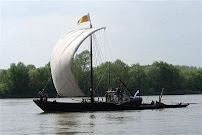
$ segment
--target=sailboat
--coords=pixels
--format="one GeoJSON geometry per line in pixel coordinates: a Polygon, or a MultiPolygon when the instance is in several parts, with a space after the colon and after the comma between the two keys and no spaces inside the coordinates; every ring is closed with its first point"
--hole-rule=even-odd
{"type": "MultiPolygon", "coordinates": [[[[88,38],[90,38],[90,51],[91,67],[90,65],[91,73],[91,79],[90,96],[90,100],[83,100],[80,102],[64,102],[52,101],[48,101],[47,96],[40,92],[40,99],[34,99],[33,101],[45,112],[57,112],[55,111],[64,112],[74,112],[97,111],[105,111],[128,110],[132,110],[153,109],[183,107],[190,105],[185,103],[183,105],[182,103],[174,105],[167,105],[160,102],[153,103],[149,104],[142,103],[142,97],[133,97],[133,93],[128,90],[131,96],[125,95],[118,89],[114,90],[110,88],[106,91],[106,96],[105,94],[106,100],[104,101],[95,101],[94,99],[93,70],[93,51],[92,47],[93,43],[92,39],[92,35],[98,31],[106,29],[105,27],[96,28],[92,27],[92,23],[91,23],[89,14],[82,17],[78,22],[78,24],[88,21],[90,22],[90,28],[79,29],[77,30],[73,30],[64,34],[58,41],[53,49],[50,62],[52,79],[58,95],[64,97],[83,97],[84,94],[77,84],[74,76],[72,72],[72,67],[74,56],[76,52],[83,42],[88,38]]],[[[123,81],[120,79],[118,80],[127,88],[123,81]]]]}

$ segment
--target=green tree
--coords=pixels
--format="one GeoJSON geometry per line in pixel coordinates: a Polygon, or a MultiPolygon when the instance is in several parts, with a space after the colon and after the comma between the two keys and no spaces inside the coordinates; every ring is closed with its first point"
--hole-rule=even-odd
{"type": "Polygon", "coordinates": [[[161,85],[159,84],[161,84],[160,69],[159,67],[152,65],[148,66],[145,68],[146,73],[148,77],[148,84],[149,82],[148,86],[149,84],[148,94],[159,94],[159,93],[161,89],[161,85]]]}
{"type": "Polygon", "coordinates": [[[86,50],[82,52],[81,53],[76,55],[73,62],[72,71],[75,77],[75,79],[77,82],[77,83],[83,92],[87,95],[88,95],[90,87],[90,52],[87,50],[86,50]]]}
{"type": "Polygon", "coordinates": [[[8,75],[7,70],[2,70],[0,73],[0,97],[5,97],[9,95],[10,95],[11,92],[9,87],[10,85],[10,81],[8,75]]]}
{"type": "Polygon", "coordinates": [[[200,69],[195,73],[197,74],[194,74],[192,78],[193,80],[193,87],[194,85],[193,89],[196,93],[201,92],[202,92],[202,69],[200,69]]]}
{"type": "Polygon", "coordinates": [[[29,73],[30,82],[29,83],[29,87],[31,92],[29,93],[32,93],[34,96],[37,92],[38,94],[39,89],[40,91],[39,87],[40,83],[39,77],[40,79],[40,75],[37,69],[31,69],[30,71],[29,69],[28,75],[29,73]]]}
{"type": "Polygon", "coordinates": [[[109,65],[110,67],[109,63],[110,64],[109,62],[104,62],[106,63],[103,63],[95,68],[94,73],[95,78],[94,82],[95,86],[95,92],[98,96],[103,95],[104,95],[106,90],[113,85],[109,84],[109,65]]]}
{"type": "Polygon", "coordinates": [[[10,89],[12,93],[10,94],[17,96],[15,97],[19,97],[23,95],[26,95],[28,90],[29,90],[29,78],[28,71],[25,65],[21,62],[19,62],[16,66],[13,62],[13,65],[12,63],[9,70],[8,68],[8,74],[10,82],[10,86],[9,89],[10,89]]]}
{"type": "MultiPolygon", "coordinates": [[[[129,66],[122,61],[118,59],[112,63],[106,62],[102,63],[96,67],[94,67],[94,86],[95,94],[99,96],[104,94],[105,92],[110,86],[114,88],[121,85],[117,79],[120,78],[128,87],[134,94],[137,89],[140,89],[140,95],[147,95],[160,94],[161,89],[165,88],[165,94],[181,94],[198,93],[202,93],[202,68],[193,67],[185,66],[174,66],[165,62],[155,62],[151,65],[143,66],[136,64],[129,66]],[[110,75],[111,77],[109,86],[109,64],[110,66],[110,75]]],[[[25,66],[21,61],[17,64],[12,63],[9,69],[5,70],[0,70],[0,97],[30,97],[37,96],[38,91],[43,90],[45,87],[45,92],[48,93],[49,97],[56,97],[56,91],[51,77],[50,66],[50,62],[43,67],[37,68],[33,65],[29,65],[25,66]]],[[[86,50],[76,55],[73,61],[72,71],[78,84],[82,91],[87,95],[89,95],[90,81],[90,52],[86,50]]]]}
{"type": "Polygon", "coordinates": [[[159,85],[158,92],[162,91],[161,90],[161,88],[165,88],[165,93],[169,94],[173,93],[178,94],[178,89],[179,91],[181,89],[180,84],[181,82],[181,78],[179,70],[177,68],[170,64],[168,64],[165,62],[155,62],[151,65],[154,66],[155,66],[159,68],[159,81],[160,81],[158,85],[159,85]]]}
{"type": "Polygon", "coordinates": [[[119,59],[118,59],[112,63],[110,67],[111,67],[111,74],[112,86],[115,86],[116,87],[120,85],[120,81],[119,83],[118,79],[119,78],[126,83],[127,86],[128,82],[128,78],[129,76],[128,74],[129,66],[119,59]]]}
{"type": "Polygon", "coordinates": [[[148,77],[143,67],[138,64],[135,64],[131,66],[129,70],[129,73],[130,77],[128,79],[129,83],[130,81],[129,86],[130,90],[133,91],[134,94],[137,90],[140,90],[140,94],[143,95],[147,94],[148,92],[149,86],[149,82],[148,77]]]}

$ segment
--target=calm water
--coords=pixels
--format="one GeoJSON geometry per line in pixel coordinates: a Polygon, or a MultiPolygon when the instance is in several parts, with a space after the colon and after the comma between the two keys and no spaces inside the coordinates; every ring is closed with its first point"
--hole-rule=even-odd
{"type": "MultiPolygon", "coordinates": [[[[18,135],[27,134],[93,134],[105,134],[116,135],[123,134],[132,135],[136,134],[140,135],[169,135],[173,134],[182,135],[202,135],[202,95],[184,95],[180,96],[163,96],[162,101],[166,103],[183,102],[196,103],[198,104],[191,104],[186,108],[153,110],[127,111],[99,112],[73,113],[45,113],[33,103],[32,99],[0,99],[0,134],[3,135],[11,134],[13,135],[20,134],[18,135]]],[[[142,98],[144,102],[151,102],[152,99],[157,101],[158,97],[156,96],[146,96],[142,98]]]]}

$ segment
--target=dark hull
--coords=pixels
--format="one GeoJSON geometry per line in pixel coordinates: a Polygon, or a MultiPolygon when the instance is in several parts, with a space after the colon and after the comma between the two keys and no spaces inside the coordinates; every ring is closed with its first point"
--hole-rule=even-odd
{"type": "Polygon", "coordinates": [[[39,100],[32,100],[45,112],[78,112],[95,111],[108,111],[125,110],[135,110],[152,109],[168,108],[172,108],[185,107],[189,105],[189,104],[168,105],[166,105],[161,103],[157,104],[147,104],[135,105],[130,103],[132,102],[127,102],[122,104],[118,104],[102,102],[95,102],[94,104],[88,103],[72,103],[56,102],[52,101],[42,102],[39,100]]]}
{"type": "Polygon", "coordinates": [[[185,107],[189,105],[188,103],[184,104],[178,103],[180,104],[172,105],[165,105],[165,108],[178,108],[185,107]]]}

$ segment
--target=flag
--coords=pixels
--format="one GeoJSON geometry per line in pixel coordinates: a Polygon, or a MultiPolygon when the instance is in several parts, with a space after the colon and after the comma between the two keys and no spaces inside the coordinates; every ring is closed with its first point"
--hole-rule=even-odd
{"type": "Polygon", "coordinates": [[[90,21],[90,17],[88,13],[87,15],[85,15],[81,18],[79,19],[77,23],[78,23],[78,25],[84,22],[90,21]]]}
{"type": "Polygon", "coordinates": [[[135,99],[137,95],[138,93],[139,95],[139,90],[137,90],[133,98],[135,99]]]}

